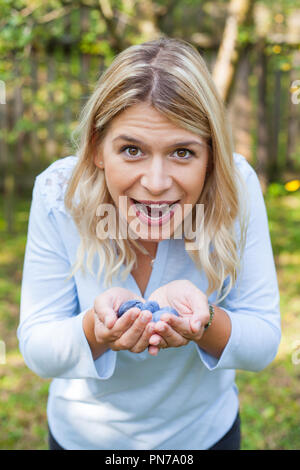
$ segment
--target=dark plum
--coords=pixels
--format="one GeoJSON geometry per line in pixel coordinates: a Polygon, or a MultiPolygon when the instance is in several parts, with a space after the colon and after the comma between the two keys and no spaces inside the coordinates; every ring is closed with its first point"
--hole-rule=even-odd
{"type": "Polygon", "coordinates": [[[134,307],[141,308],[143,304],[143,303],[138,300],[130,300],[128,301],[123,303],[120,307],[118,313],[118,317],[120,317],[128,310],[134,307]]]}
{"type": "Polygon", "coordinates": [[[118,314],[119,317],[123,315],[125,312],[131,308],[136,307],[140,309],[141,311],[146,310],[151,311],[152,313],[152,320],[155,322],[159,321],[162,314],[165,313],[171,313],[177,316],[179,316],[178,312],[173,308],[169,306],[166,306],[162,308],[160,308],[159,304],[155,301],[148,301],[144,303],[141,302],[137,300],[131,300],[122,304],[119,309],[118,314]]]}
{"type": "Polygon", "coordinates": [[[152,318],[153,321],[156,322],[160,320],[162,314],[163,315],[165,313],[171,313],[177,316],[179,316],[178,312],[174,309],[170,307],[166,306],[154,312],[152,318]]]}
{"type": "Polygon", "coordinates": [[[155,301],[146,301],[142,306],[141,310],[148,310],[153,313],[156,311],[160,309],[159,304],[155,301]]]}

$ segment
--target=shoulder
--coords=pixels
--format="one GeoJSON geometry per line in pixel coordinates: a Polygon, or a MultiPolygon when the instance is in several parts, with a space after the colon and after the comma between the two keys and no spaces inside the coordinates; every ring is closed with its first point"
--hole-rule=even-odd
{"type": "Polygon", "coordinates": [[[76,156],[68,156],[55,161],[51,164],[36,177],[35,184],[39,188],[40,195],[43,199],[49,213],[51,209],[56,208],[64,212],[65,212],[64,201],[64,197],[67,186],[68,183],[74,168],[78,160],[76,156]]]}
{"type": "Polygon", "coordinates": [[[255,169],[252,166],[247,160],[244,156],[238,153],[234,152],[233,155],[234,162],[236,167],[239,171],[242,176],[243,176],[244,180],[246,180],[251,176],[256,175],[255,169]]]}
{"type": "Polygon", "coordinates": [[[247,160],[244,156],[238,153],[233,154],[235,166],[238,172],[240,177],[239,183],[241,186],[241,190],[243,194],[245,192],[244,196],[248,195],[250,198],[252,193],[253,197],[257,196],[257,192],[262,193],[262,191],[258,176],[255,169],[247,160]]]}

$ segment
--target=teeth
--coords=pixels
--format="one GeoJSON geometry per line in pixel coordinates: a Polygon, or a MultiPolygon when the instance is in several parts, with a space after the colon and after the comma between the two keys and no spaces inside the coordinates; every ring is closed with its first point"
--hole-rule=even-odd
{"type": "Polygon", "coordinates": [[[159,209],[168,208],[169,206],[170,205],[165,203],[163,204],[151,204],[146,206],[152,208],[157,209],[155,208],[159,209]]]}
{"type": "Polygon", "coordinates": [[[145,215],[154,219],[158,219],[163,216],[170,211],[171,208],[173,204],[171,205],[165,203],[163,204],[154,204],[148,205],[140,203],[135,203],[136,206],[138,210],[142,211],[145,215]]]}

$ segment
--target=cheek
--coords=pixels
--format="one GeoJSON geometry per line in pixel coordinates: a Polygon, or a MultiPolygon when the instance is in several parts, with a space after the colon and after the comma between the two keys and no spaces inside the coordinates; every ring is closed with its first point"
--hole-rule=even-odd
{"type": "Polygon", "coordinates": [[[106,166],[105,171],[105,177],[107,186],[112,196],[115,194],[117,194],[121,193],[123,189],[126,185],[126,175],[118,168],[114,167],[106,166]]]}
{"type": "Polygon", "coordinates": [[[106,184],[109,192],[116,206],[119,207],[120,203],[123,204],[119,199],[120,196],[126,196],[133,185],[135,180],[134,179],[133,171],[128,171],[128,167],[126,170],[120,166],[112,165],[106,167],[105,172],[106,184]]]}
{"type": "Polygon", "coordinates": [[[202,191],[205,181],[205,177],[206,173],[205,171],[201,171],[197,170],[199,171],[194,171],[189,173],[184,179],[182,177],[182,181],[184,184],[182,183],[182,187],[184,187],[185,193],[187,197],[188,200],[195,202],[197,201],[202,191]]]}

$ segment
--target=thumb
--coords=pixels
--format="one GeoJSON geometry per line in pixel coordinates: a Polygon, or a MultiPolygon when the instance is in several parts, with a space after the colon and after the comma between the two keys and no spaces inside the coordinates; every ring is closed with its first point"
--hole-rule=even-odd
{"type": "Polygon", "coordinates": [[[198,333],[200,331],[202,322],[201,321],[200,317],[197,315],[192,315],[191,319],[190,320],[190,327],[192,332],[194,333],[198,333]]]}
{"type": "Polygon", "coordinates": [[[94,307],[95,313],[98,318],[107,328],[111,329],[114,325],[117,319],[117,316],[113,308],[108,305],[102,305],[100,310],[95,308],[94,307]]]}
{"type": "Polygon", "coordinates": [[[111,329],[114,325],[117,319],[117,316],[113,309],[107,309],[107,310],[104,317],[104,323],[107,328],[111,329]]]}
{"type": "Polygon", "coordinates": [[[199,299],[198,302],[193,302],[192,307],[193,314],[192,315],[190,319],[190,326],[193,333],[195,333],[199,332],[202,325],[202,320],[201,309],[199,305],[199,299]]]}

